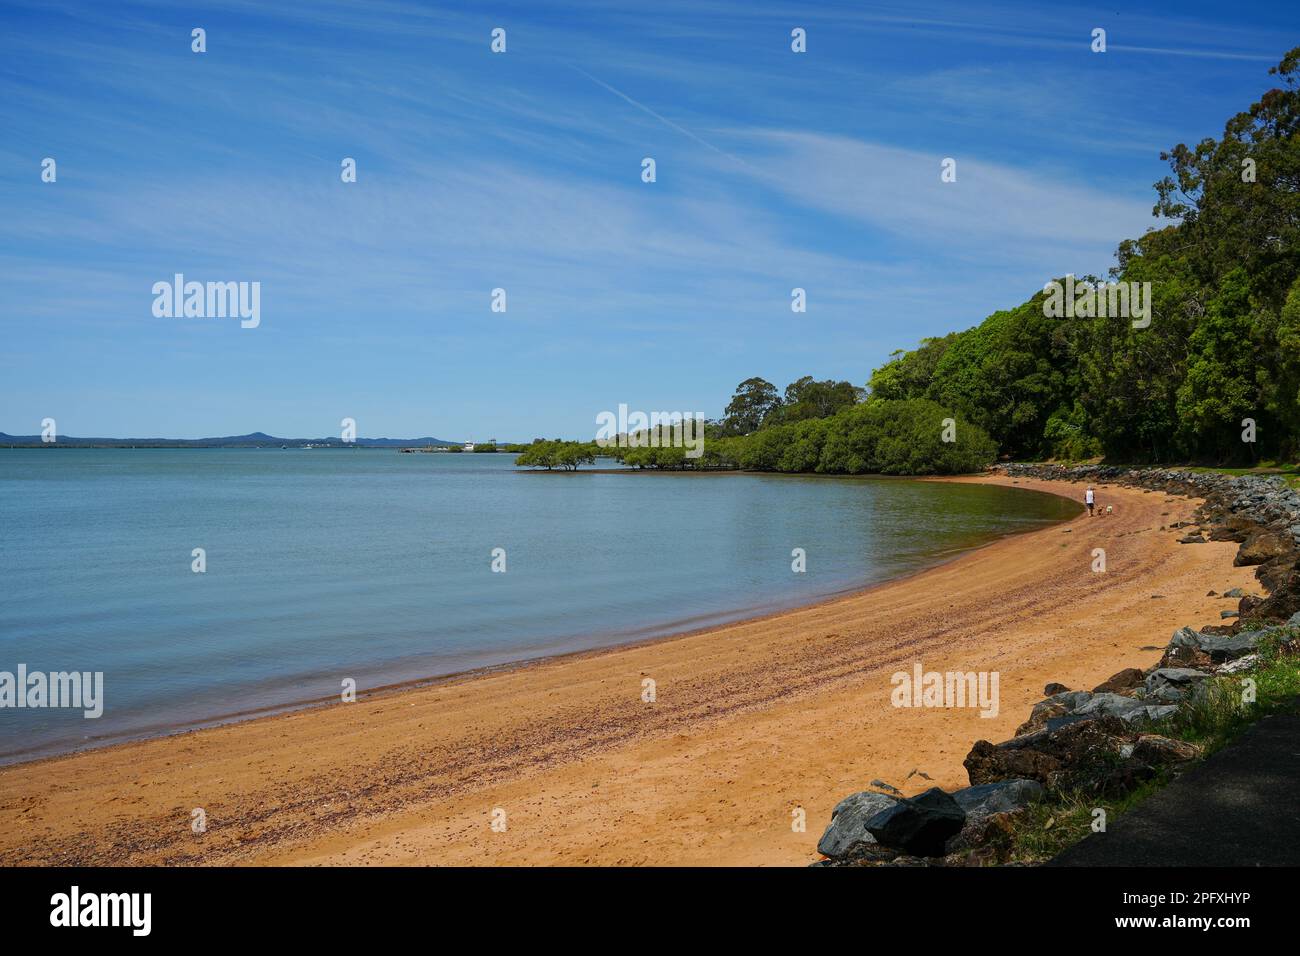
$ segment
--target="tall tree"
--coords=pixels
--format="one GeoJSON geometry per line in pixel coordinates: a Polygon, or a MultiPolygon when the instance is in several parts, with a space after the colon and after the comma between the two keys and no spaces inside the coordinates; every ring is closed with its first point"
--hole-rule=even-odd
{"type": "Polygon", "coordinates": [[[842,408],[854,405],[862,399],[862,390],[847,381],[824,380],[819,382],[811,376],[804,376],[787,386],[780,408],[772,416],[782,422],[793,422],[830,417],[842,408]]]}
{"type": "Polygon", "coordinates": [[[759,429],[768,417],[781,403],[780,395],[774,385],[759,377],[752,377],[738,384],[732,399],[725,410],[723,429],[724,435],[745,435],[759,429]]]}

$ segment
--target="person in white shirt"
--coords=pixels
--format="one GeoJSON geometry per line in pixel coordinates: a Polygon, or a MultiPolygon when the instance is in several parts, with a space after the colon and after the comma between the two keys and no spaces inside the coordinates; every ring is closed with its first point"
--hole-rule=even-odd
{"type": "Polygon", "coordinates": [[[1088,509],[1089,516],[1092,517],[1094,513],[1095,499],[1094,490],[1092,486],[1088,486],[1085,493],[1085,503],[1088,509]]]}

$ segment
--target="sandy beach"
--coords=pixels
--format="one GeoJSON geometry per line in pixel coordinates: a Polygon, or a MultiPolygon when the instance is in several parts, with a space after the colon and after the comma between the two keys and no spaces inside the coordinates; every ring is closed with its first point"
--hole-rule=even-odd
{"type": "MultiPolygon", "coordinates": [[[[802,865],[818,859],[815,846],[836,801],[878,778],[909,792],[966,785],[962,761],[974,740],[1010,737],[1050,680],[1086,690],[1125,667],[1150,665],[1177,626],[1213,624],[1236,603],[1205,595],[1236,586],[1258,589],[1250,568],[1233,568],[1236,543],[1177,544],[1178,533],[1160,528],[1192,516],[1194,500],[1101,485],[1098,499],[1116,512],[1003,539],[930,570],[814,606],[637,646],[587,653],[309,710],[0,768],[0,864],[63,864],[802,865]],[[891,707],[891,675],[919,663],[928,671],[998,671],[1001,709],[989,719],[974,710],[891,707]],[[1106,550],[1107,572],[1093,573],[1093,548],[1106,550]],[[645,678],[655,681],[656,701],[642,701],[645,678]],[[194,810],[206,816],[206,833],[192,832],[194,810]],[[802,809],[807,829],[791,826],[802,809]]],[[[1022,479],[1014,484],[1080,499],[1084,486],[1022,479]]]]}

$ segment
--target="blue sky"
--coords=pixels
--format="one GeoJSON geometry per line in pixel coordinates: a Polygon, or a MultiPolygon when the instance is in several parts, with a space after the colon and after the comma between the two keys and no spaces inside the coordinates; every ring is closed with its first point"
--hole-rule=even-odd
{"type": "Polygon", "coordinates": [[[1266,70],[1300,40],[1300,4],[1066,4],[689,2],[528,4],[363,2],[7,3],[0,12],[0,432],[34,435],[48,416],[68,435],[200,437],[260,430],[293,437],[338,434],[340,418],[355,417],[362,437],[593,437],[597,412],[619,407],[719,414],[739,380],[758,374],[781,386],[804,374],[863,382],[893,349],[979,322],[988,312],[1018,304],[1056,275],[1107,270],[1117,242],[1149,228],[1160,149],[1221,132],[1223,121],[1271,86],[1266,70]],[[261,282],[261,324],[153,317],[151,285],[179,271],[189,279],[261,282]],[[790,312],[791,288],[807,289],[808,312],[790,312]],[[342,157],[357,159],[358,182],[340,182],[342,157]],[[191,53],[191,28],[207,30],[207,53],[191,53]],[[1090,52],[1093,27],[1107,29],[1107,53],[1090,52]],[[807,29],[807,53],[790,51],[792,28],[807,29]],[[58,182],[41,183],[41,160],[56,158],[58,182]],[[957,159],[957,182],[940,182],[942,158],[957,159]],[[506,29],[507,53],[490,52],[494,27],[506,29]],[[656,159],[657,183],[641,182],[641,160],[656,159]],[[507,312],[489,310],[495,287],[507,289],[507,312]]]}

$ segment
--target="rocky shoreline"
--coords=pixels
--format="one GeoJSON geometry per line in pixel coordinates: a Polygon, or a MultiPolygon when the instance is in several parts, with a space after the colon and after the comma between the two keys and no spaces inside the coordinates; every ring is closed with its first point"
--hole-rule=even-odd
{"type": "Polygon", "coordinates": [[[881,780],[839,802],[817,848],[824,858],[812,866],[988,866],[1012,862],[1016,832],[1036,805],[1122,798],[1148,783],[1172,778],[1204,756],[1203,746],[1178,738],[1174,729],[1223,690],[1224,677],[1244,683],[1265,661],[1300,652],[1300,495],[1279,478],[1093,465],[1075,467],[1010,463],[998,469],[1010,477],[1094,484],[1101,500],[1106,484],[1201,499],[1194,522],[1177,522],[1164,529],[1182,533],[1179,542],[1190,547],[1210,540],[1239,542],[1235,566],[1252,566],[1266,594],[1256,595],[1233,589],[1220,596],[1238,603],[1221,614],[1222,623],[1200,628],[1185,626],[1174,632],[1156,666],[1123,670],[1089,691],[1051,683],[1011,741],[976,741],[964,762],[971,786],[950,793],[935,787],[909,799],[881,780]]]}

